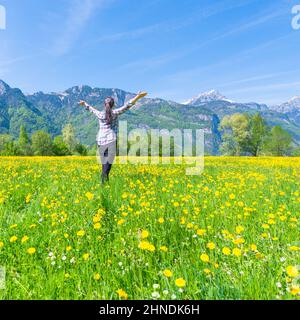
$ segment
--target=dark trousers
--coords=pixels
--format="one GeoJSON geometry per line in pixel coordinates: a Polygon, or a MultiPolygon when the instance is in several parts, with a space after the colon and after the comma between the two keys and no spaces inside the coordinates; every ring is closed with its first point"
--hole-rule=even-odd
{"type": "Polygon", "coordinates": [[[111,170],[116,154],[116,142],[114,142],[104,145],[98,145],[98,149],[101,161],[102,167],[102,174],[101,178],[102,180],[102,184],[103,184],[108,181],[109,181],[109,174],[111,170]]]}

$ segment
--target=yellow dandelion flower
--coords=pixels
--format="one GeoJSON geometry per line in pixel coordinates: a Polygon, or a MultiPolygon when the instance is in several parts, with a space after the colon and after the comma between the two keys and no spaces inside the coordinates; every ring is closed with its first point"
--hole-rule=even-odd
{"type": "Polygon", "coordinates": [[[164,221],[164,217],[163,219],[162,217],[158,219],[158,222],[161,224],[163,224],[165,220],[164,221]]]}
{"type": "Polygon", "coordinates": [[[98,230],[99,229],[101,228],[101,224],[99,222],[95,224],[94,225],[94,229],[98,230]]]}
{"type": "Polygon", "coordinates": [[[186,286],[186,282],[183,278],[179,278],[175,280],[175,285],[180,288],[182,288],[186,286]]]}
{"type": "Polygon", "coordinates": [[[85,231],[83,230],[81,230],[77,232],[77,236],[79,237],[83,237],[85,235],[85,231]]]}
{"type": "Polygon", "coordinates": [[[124,224],[125,222],[125,220],[123,219],[119,219],[121,220],[118,220],[117,224],[120,225],[124,224]]]}
{"type": "Polygon", "coordinates": [[[149,236],[149,232],[146,230],[142,230],[141,234],[141,238],[144,239],[148,238],[149,236]]]}
{"type": "Polygon", "coordinates": [[[236,233],[240,234],[241,233],[245,230],[243,226],[237,226],[235,230],[236,230],[236,233]]]}
{"type": "Polygon", "coordinates": [[[263,259],[264,257],[264,255],[262,253],[258,252],[255,254],[255,257],[258,259],[263,259]]]}
{"type": "Polygon", "coordinates": [[[212,242],[208,242],[210,243],[207,243],[206,247],[211,250],[214,250],[216,247],[214,243],[212,242]]]}
{"type": "Polygon", "coordinates": [[[206,254],[201,254],[200,258],[201,260],[202,261],[206,263],[208,263],[210,260],[209,256],[206,254]]]}
{"type": "Polygon", "coordinates": [[[161,251],[166,252],[168,251],[168,248],[165,246],[161,246],[160,249],[161,251]]]}
{"type": "Polygon", "coordinates": [[[13,236],[10,238],[10,242],[13,243],[17,241],[18,237],[17,236],[13,236]]]}
{"type": "Polygon", "coordinates": [[[224,247],[222,250],[222,252],[223,254],[228,256],[229,255],[231,254],[231,249],[227,247],[224,247]]]}
{"type": "Polygon", "coordinates": [[[202,236],[206,233],[206,230],[204,229],[198,229],[197,231],[197,235],[202,236]]]}
{"type": "Polygon", "coordinates": [[[147,241],[141,241],[139,244],[139,248],[143,250],[151,251],[151,252],[155,251],[155,246],[151,244],[147,241]]]}
{"type": "Polygon", "coordinates": [[[288,275],[289,276],[293,278],[297,277],[299,274],[298,268],[295,266],[288,266],[286,269],[286,271],[288,275]]]}
{"type": "Polygon", "coordinates": [[[95,273],[94,276],[94,280],[98,281],[98,279],[99,281],[101,277],[99,273],[95,273]]]}
{"type": "Polygon", "coordinates": [[[89,253],[85,253],[84,255],[83,253],[83,259],[86,261],[89,259],[90,255],[89,253]]]}
{"type": "Polygon", "coordinates": [[[36,253],[36,249],[32,247],[27,250],[27,251],[29,254],[33,254],[36,253]]]}
{"type": "Polygon", "coordinates": [[[242,253],[242,251],[238,248],[234,248],[232,251],[233,255],[237,257],[240,257],[242,253]]]}
{"type": "Polygon", "coordinates": [[[148,251],[153,252],[155,251],[155,246],[151,244],[149,244],[148,249],[148,251]]]}
{"type": "Polygon", "coordinates": [[[93,222],[96,223],[100,221],[101,219],[102,218],[98,215],[95,215],[93,218],[93,222]]]}
{"type": "Polygon", "coordinates": [[[27,202],[25,203],[29,203],[31,199],[32,195],[30,194],[29,193],[26,197],[25,201],[27,202]]]}
{"type": "Polygon", "coordinates": [[[202,271],[204,271],[204,273],[209,274],[211,273],[210,269],[206,268],[202,271]]]}
{"type": "Polygon", "coordinates": [[[92,192],[88,192],[84,195],[86,196],[88,200],[93,200],[94,198],[94,194],[90,193],[92,192]]]}
{"type": "Polygon", "coordinates": [[[23,236],[21,240],[21,243],[24,243],[28,241],[29,239],[29,237],[27,236],[23,236]]]}
{"type": "Polygon", "coordinates": [[[0,248],[4,247],[4,242],[0,241],[0,248]]]}
{"type": "Polygon", "coordinates": [[[172,277],[173,274],[171,270],[167,269],[163,271],[164,276],[169,277],[167,278],[172,277]]]}
{"type": "Polygon", "coordinates": [[[147,250],[149,243],[146,241],[141,241],[139,244],[139,248],[143,250],[147,250]]]}
{"type": "Polygon", "coordinates": [[[119,296],[119,298],[127,300],[128,299],[128,295],[123,289],[119,289],[118,291],[117,289],[117,292],[119,296]]]}
{"type": "Polygon", "coordinates": [[[290,293],[293,295],[300,295],[300,290],[299,286],[293,286],[292,288],[291,286],[290,293]]]}
{"type": "Polygon", "coordinates": [[[299,251],[300,249],[300,247],[296,246],[292,246],[288,247],[288,250],[291,251],[299,251]]]}
{"type": "Polygon", "coordinates": [[[245,239],[243,238],[237,238],[233,240],[233,243],[236,244],[236,245],[245,243],[245,239]]]}

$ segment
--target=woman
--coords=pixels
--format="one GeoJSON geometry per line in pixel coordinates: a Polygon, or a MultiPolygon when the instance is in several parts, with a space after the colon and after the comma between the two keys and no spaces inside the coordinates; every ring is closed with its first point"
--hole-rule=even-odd
{"type": "Polygon", "coordinates": [[[118,116],[128,110],[139,100],[147,95],[147,92],[141,92],[123,106],[119,108],[114,110],[115,102],[113,98],[109,97],[105,99],[104,106],[105,110],[101,112],[88,104],[84,101],[80,101],[79,104],[84,107],[89,111],[93,113],[98,119],[99,123],[99,131],[97,137],[97,144],[99,153],[101,158],[102,168],[102,185],[109,180],[109,174],[116,155],[116,145],[118,130],[118,116]]]}

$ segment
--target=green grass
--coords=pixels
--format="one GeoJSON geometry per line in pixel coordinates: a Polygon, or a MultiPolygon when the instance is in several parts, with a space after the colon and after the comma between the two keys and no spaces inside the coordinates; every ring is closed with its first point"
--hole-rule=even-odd
{"type": "Polygon", "coordinates": [[[114,165],[109,186],[100,186],[100,172],[95,158],[65,158],[0,158],[0,266],[6,267],[6,290],[0,290],[0,299],[119,299],[118,289],[124,290],[129,299],[152,299],[153,294],[161,299],[298,299],[297,291],[299,287],[300,241],[299,217],[300,213],[300,158],[206,158],[204,173],[200,176],[185,176],[185,165],[114,165]],[[177,278],[183,278],[186,282],[182,289],[175,284],[177,278]],[[209,255],[209,263],[200,259],[201,253],[209,255]],[[229,256],[221,252],[224,247],[231,248],[229,256]],[[163,273],[168,268],[173,274],[167,278],[163,273]],[[206,246],[210,241],[216,246],[212,251],[206,246]],[[28,248],[37,249],[33,255],[27,252],[28,248]],[[102,224],[100,229],[93,228],[96,223],[102,224]],[[84,231],[84,236],[78,236],[77,231],[84,231]],[[17,237],[16,242],[11,242],[13,236],[17,237]],[[21,243],[24,236],[30,239],[21,243]],[[142,243],[147,250],[139,248],[142,243]],[[84,259],[84,254],[89,254],[88,259],[84,259]],[[95,279],[96,274],[100,274],[100,279],[95,279]],[[291,273],[289,266],[295,267],[291,273]]]}

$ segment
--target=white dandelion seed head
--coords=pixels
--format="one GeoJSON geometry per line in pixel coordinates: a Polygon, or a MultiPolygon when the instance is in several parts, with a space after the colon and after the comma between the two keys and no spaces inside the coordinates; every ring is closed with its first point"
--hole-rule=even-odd
{"type": "Polygon", "coordinates": [[[159,299],[160,298],[160,294],[157,292],[153,292],[152,294],[152,298],[155,299],[159,299]]]}
{"type": "Polygon", "coordinates": [[[286,260],[286,258],[285,257],[281,257],[280,260],[281,262],[285,262],[286,260]]]}

